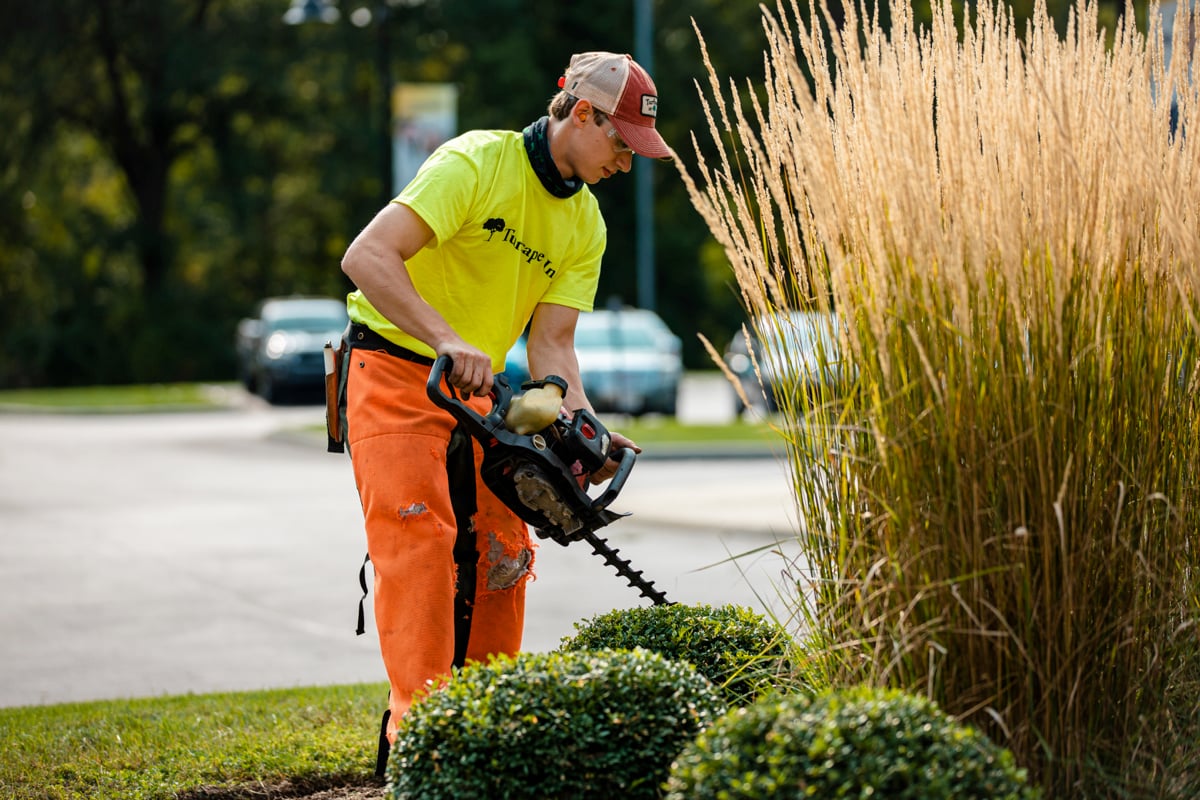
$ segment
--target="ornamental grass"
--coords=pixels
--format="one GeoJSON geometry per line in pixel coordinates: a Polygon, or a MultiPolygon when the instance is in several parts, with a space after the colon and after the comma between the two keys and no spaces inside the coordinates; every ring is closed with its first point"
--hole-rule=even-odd
{"type": "Polygon", "coordinates": [[[714,72],[701,34],[709,83],[699,87],[711,133],[690,166],[677,161],[693,202],[728,255],[748,314],[785,327],[791,310],[827,311],[832,342],[815,369],[783,343],[761,357],[789,377],[778,393],[806,562],[795,574],[795,606],[812,639],[827,642],[819,663],[832,687],[866,684],[915,692],[1009,748],[1049,797],[1191,797],[1200,795],[1200,608],[1200,371],[1197,299],[1200,286],[1200,145],[1190,133],[1200,107],[1191,73],[1196,11],[1182,4],[1169,61],[1156,13],[1146,33],[1136,29],[1132,7],[1106,30],[1093,3],[1078,4],[1060,35],[1040,2],[1028,26],[1018,27],[1003,4],[934,4],[928,22],[917,22],[907,2],[880,10],[846,6],[843,26],[820,6],[810,13],[785,0],[762,14],[766,43],[763,81],[728,85],[714,72]]]}

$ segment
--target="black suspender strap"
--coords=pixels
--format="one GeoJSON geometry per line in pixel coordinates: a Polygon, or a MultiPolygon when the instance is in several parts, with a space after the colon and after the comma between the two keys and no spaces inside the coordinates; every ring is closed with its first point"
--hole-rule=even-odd
{"type": "Polygon", "coordinates": [[[368,595],[368,588],[366,578],[366,569],[370,559],[369,552],[364,559],[360,567],[359,576],[359,581],[362,594],[358,606],[358,612],[356,634],[362,636],[365,632],[365,612],[364,607],[365,601],[368,595]]]}
{"type": "Polygon", "coordinates": [[[447,453],[447,471],[457,531],[453,552],[456,568],[456,581],[454,607],[454,621],[455,643],[453,666],[461,667],[465,662],[473,615],[478,557],[476,531],[471,523],[477,508],[473,439],[462,426],[457,426],[452,433],[447,453]]]}

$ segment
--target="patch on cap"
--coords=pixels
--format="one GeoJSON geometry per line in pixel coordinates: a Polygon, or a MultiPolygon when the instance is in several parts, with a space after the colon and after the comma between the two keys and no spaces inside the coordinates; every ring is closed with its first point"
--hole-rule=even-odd
{"type": "Polygon", "coordinates": [[[587,100],[609,116],[621,137],[638,155],[667,160],[672,157],[670,149],[655,128],[658,106],[657,90],[649,75],[630,55],[598,51],[573,55],[564,77],[559,80],[559,87],[578,98],[587,100]]]}

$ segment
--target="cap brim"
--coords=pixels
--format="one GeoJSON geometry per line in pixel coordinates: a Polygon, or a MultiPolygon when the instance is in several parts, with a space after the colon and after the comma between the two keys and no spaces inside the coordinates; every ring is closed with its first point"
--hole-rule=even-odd
{"type": "Polygon", "coordinates": [[[661,136],[654,127],[635,124],[618,118],[614,116],[610,116],[611,121],[625,143],[637,154],[645,157],[668,161],[673,159],[673,153],[661,136]]]}

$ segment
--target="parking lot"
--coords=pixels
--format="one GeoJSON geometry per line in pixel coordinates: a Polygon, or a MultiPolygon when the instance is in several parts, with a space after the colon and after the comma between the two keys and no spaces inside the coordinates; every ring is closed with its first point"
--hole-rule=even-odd
{"type": "MultiPolygon", "coordinates": [[[[190,414],[104,415],[0,415],[0,432],[7,444],[0,455],[0,642],[0,706],[108,698],[383,680],[373,632],[355,637],[359,568],[364,550],[361,516],[348,459],[326,453],[318,438],[294,433],[320,419],[321,409],[249,403],[235,411],[190,414]]],[[[777,458],[662,460],[648,457],[640,460],[613,510],[633,512],[600,532],[674,601],[741,604],[766,609],[790,561],[791,503],[785,466],[777,458]]],[[[529,598],[526,650],[553,649],[583,617],[645,602],[585,546],[542,542],[529,598]]],[[[680,405],[692,419],[717,418],[720,402],[703,390],[680,405]]]]}

